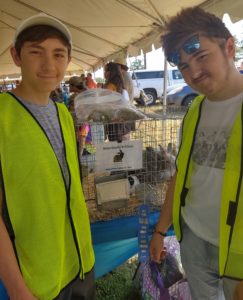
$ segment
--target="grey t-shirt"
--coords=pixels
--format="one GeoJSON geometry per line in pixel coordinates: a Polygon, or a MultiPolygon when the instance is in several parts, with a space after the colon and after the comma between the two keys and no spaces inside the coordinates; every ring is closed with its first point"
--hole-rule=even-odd
{"type": "MultiPolygon", "coordinates": [[[[43,106],[30,103],[27,102],[22,99],[19,99],[22,103],[32,114],[37,120],[47,135],[50,142],[53,148],[58,160],[65,180],[66,186],[68,186],[70,181],[69,174],[67,164],[64,151],[64,146],[62,138],[60,126],[58,118],[56,106],[52,100],[49,101],[48,105],[43,106]]],[[[0,171],[0,189],[3,185],[1,172],[0,171]]]]}

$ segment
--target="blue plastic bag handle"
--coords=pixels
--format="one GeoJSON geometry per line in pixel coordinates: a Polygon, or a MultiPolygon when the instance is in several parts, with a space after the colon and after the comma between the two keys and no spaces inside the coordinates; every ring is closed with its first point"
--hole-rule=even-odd
{"type": "Polygon", "coordinates": [[[153,273],[156,274],[157,283],[160,290],[160,300],[170,300],[170,298],[169,293],[167,288],[165,288],[162,278],[157,265],[154,261],[150,261],[150,266],[153,273]]]}

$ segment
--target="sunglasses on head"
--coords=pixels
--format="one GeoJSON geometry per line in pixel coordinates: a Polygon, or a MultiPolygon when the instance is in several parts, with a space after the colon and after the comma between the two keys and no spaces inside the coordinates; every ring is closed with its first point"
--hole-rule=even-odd
{"type": "Polygon", "coordinates": [[[198,50],[200,49],[200,44],[199,35],[195,35],[191,37],[184,42],[181,47],[180,47],[176,50],[173,51],[168,55],[167,60],[170,64],[170,65],[174,67],[179,65],[181,57],[180,54],[180,50],[183,50],[186,54],[190,54],[189,55],[194,53],[198,50]]]}

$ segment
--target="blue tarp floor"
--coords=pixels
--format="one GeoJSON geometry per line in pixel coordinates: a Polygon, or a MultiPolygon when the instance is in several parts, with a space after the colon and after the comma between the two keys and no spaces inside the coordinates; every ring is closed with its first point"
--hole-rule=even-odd
{"type": "MultiPolygon", "coordinates": [[[[91,229],[96,260],[95,265],[95,269],[96,279],[106,274],[126,261],[138,252],[138,216],[131,216],[129,217],[123,217],[110,220],[97,222],[91,224],[91,229]]],[[[159,216],[159,212],[150,213],[149,220],[149,228],[151,232],[158,220],[159,216]]],[[[5,291],[3,287],[0,282],[0,300],[7,300],[5,291]]],[[[173,234],[172,228],[168,234],[173,234]]]]}

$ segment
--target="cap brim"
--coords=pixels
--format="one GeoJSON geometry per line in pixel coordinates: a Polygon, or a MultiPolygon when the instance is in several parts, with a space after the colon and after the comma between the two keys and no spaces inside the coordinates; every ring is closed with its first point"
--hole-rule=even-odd
{"type": "Polygon", "coordinates": [[[68,40],[71,45],[72,41],[72,37],[70,32],[68,28],[61,22],[57,19],[48,15],[44,14],[45,13],[40,13],[22,21],[16,30],[13,44],[15,44],[17,38],[21,32],[30,27],[37,25],[47,25],[55,28],[64,34],[68,40]]]}

